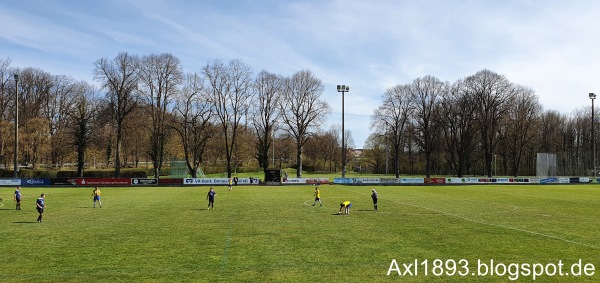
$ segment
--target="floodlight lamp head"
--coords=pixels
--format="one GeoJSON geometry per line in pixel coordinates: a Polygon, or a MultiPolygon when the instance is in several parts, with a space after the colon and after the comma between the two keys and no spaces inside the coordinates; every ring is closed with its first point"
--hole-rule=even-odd
{"type": "Polygon", "coordinates": [[[349,90],[349,86],[343,85],[337,85],[337,91],[340,92],[348,92],[349,90]]]}
{"type": "Polygon", "coordinates": [[[19,75],[15,73],[14,76],[14,80],[17,81],[18,81],[19,77],[19,75]]]}
{"type": "Polygon", "coordinates": [[[589,93],[589,98],[591,99],[595,99],[596,98],[596,94],[594,93],[589,93]]]}

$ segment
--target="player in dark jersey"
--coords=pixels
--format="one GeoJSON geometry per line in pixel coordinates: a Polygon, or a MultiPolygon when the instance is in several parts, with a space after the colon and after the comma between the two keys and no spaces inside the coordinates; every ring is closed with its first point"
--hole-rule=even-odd
{"type": "Polygon", "coordinates": [[[45,207],[46,207],[45,202],[45,194],[42,193],[40,197],[40,198],[37,199],[36,204],[36,208],[39,214],[39,216],[37,220],[37,222],[42,223],[42,219],[45,207]]]}
{"type": "Polygon", "coordinates": [[[209,210],[212,207],[214,210],[214,199],[216,195],[216,193],[213,189],[212,187],[211,187],[207,195],[207,199],[209,200],[208,207],[209,210]]]}
{"type": "Polygon", "coordinates": [[[16,200],[16,210],[21,210],[21,205],[22,195],[20,190],[20,186],[17,186],[15,191],[14,198],[15,202],[16,200]]]}

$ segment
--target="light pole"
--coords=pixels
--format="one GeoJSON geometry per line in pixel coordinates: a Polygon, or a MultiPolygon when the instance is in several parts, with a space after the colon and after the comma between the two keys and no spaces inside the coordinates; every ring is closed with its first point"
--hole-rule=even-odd
{"type": "Polygon", "coordinates": [[[14,74],[15,86],[15,120],[14,141],[14,178],[18,178],[18,119],[19,115],[18,86],[18,82],[19,76],[18,74],[14,74]]]}
{"type": "Polygon", "coordinates": [[[592,152],[593,160],[593,176],[595,179],[596,175],[596,152],[595,143],[596,145],[595,136],[595,128],[594,123],[595,125],[594,110],[594,101],[596,97],[595,93],[589,93],[589,98],[591,99],[592,103],[592,116],[591,114],[592,120],[591,136],[592,138],[592,148],[593,154],[592,152]]]}
{"type": "Polygon", "coordinates": [[[345,138],[344,117],[344,96],[345,92],[349,92],[349,86],[343,85],[337,85],[337,91],[342,93],[342,178],[345,178],[346,166],[346,157],[345,142],[345,138]]]}

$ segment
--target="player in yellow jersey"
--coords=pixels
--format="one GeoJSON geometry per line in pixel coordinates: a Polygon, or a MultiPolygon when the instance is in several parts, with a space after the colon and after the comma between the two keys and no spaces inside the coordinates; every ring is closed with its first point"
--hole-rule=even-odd
{"type": "Polygon", "coordinates": [[[352,203],[349,201],[345,201],[340,204],[340,209],[338,213],[339,214],[341,214],[343,210],[345,214],[349,215],[350,211],[351,206],[352,208],[352,203]]]}
{"type": "Polygon", "coordinates": [[[94,209],[96,206],[96,201],[97,201],[100,207],[101,208],[102,208],[101,197],[100,198],[101,192],[97,186],[96,186],[92,194],[93,198],[93,205],[94,209]]]}
{"type": "Polygon", "coordinates": [[[315,189],[314,196],[315,196],[315,200],[313,204],[313,206],[315,206],[317,201],[321,204],[319,205],[322,206],[322,203],[320,199],[320,192],[318,188],[318,185],[315,189]]]}

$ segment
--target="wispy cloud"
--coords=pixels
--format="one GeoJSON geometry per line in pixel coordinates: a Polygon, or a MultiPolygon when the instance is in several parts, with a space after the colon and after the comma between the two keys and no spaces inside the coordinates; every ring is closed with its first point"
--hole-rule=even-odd
{"type": "Polygon", "coordinates": [[[140,0],[76,1],[58,0],[54,1],[5,1],[0,3],[0,26],[8,27],[0,30],[0,56],[10,57],[17,67],[35,66],[50,72],[59,72],[81,79],[90,79],[93,62],[102,57],[112,57],[123,51],[140,54],[169,52],[180,58],[186,71],[197,71],[208,62],[218,59],[226,61],[236,58],[242,59],[257,72],[265,70],[286,76],[303,69],[309,69],[325,83],[325,97],[333,107],[330,124],[341,124],[341,97],[335,88],[335,84],[349,84],[352,90],[345,97],[346,126],[352,131],[357,146],[361,147],[369,134],[369,117],[380,102],[380,97],[387,87],[410,82],[419,76],[432,75],[451,82],[486,68],[504,75],[511,81],[534,88],[545,108],[558,110],[565,113],[588,105],[587,92],[600,92],[598,83],[600,58],[596,50],[600,43],[600,25],[594,24],[600,11],[600,2],[589,0],[561,1],[476,1],[472,0],[458,1],[427,0],[421,1],[365,0],[231,1],[188,1],[140,0]]]}

